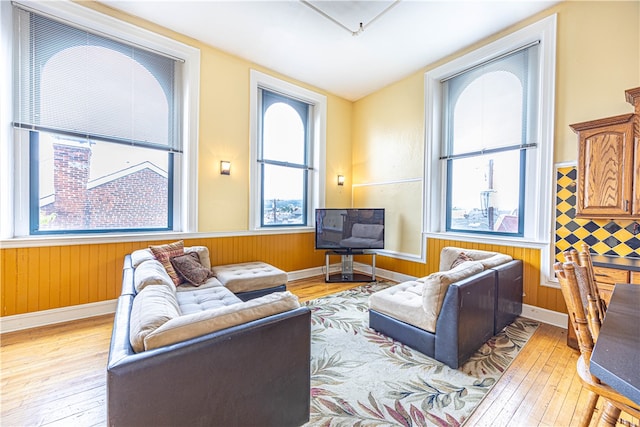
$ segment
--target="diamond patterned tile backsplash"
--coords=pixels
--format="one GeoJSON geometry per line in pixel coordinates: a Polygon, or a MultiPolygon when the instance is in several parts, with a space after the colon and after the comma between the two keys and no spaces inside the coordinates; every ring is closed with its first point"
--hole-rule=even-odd
{"type": "Polygon", "coordinates": [[[601,255],[613,255],[640,259],[640,225],[639,221],[609,220],[599,220],[579,219],[575,218],[576,208],[576,180],[577,172],[575,166],[557,167],[556,180],[556,192],[555,257],[557,261],[565,261],[562,252],[573,247],[579,248],[583,242],[589,245],[592,252],[601,255]]]}

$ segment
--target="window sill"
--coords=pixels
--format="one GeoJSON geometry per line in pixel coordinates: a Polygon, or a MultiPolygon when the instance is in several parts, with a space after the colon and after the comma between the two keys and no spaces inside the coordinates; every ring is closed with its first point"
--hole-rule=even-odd
{"type": "Polygon", "coordinates": [[[269,227],[255,228],[251,231],[254,233],[265,234],[285,234],[298,233],[315,232],[315,228],[310,226],[276,226],[274,227],[269,227]]]}
{"type": "Polygon", "coordinates": [[[315,229],[311,227],[286,228],[268,229],[263,229],[247,231],[207,232],[203,233],[193,232],[116,233],[112,234],[83,234],[48,236],[38,236],[7,238],[0,240],[0,248],[4,249],[17,248],[63,246],[94,244],[101,244],[131,242],[143,242],[152,241],[208,238],[242,236],[272,234],[284,234],[307,233],[315,231],[315,229]]]}
{"type": "Polygon", "coordinates": [[[149,232],[145,233],[81,234],[34,236],[7,238],[0,240],[0,247],[5,248],[16,248],[37,247],[60,246],[109,243],[128,242],[179,239],[184,239],[195,233],[167,232],[149,232]]]}
{"type": "Polygon", "coordinates": [[[512,246],[525,248],[544,249],[549,245],[549,241],[541,241],[528,238],[513,238],[505,236],[493,236],[448,232],[425,232],[423,236],[430,238],[449,240],[457,240],[466,242],[483,243],[507,246],[512,246]]]}

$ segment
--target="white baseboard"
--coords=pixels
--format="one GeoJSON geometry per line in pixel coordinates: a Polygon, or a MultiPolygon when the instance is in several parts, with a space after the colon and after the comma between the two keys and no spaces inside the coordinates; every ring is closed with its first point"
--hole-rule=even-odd
{"type": "MultiPolygon", "coordinates": [[[[410,280],[414,280],[415,277],[383,269],[376,268],[376,278],[381,278],[393,281],[398,283],[410,280]]],[[[354,265],[354,270],[358,270],[360,272],[371,275],[372,273],[372,266],[367,264],[355,262],[354,265]]]]}
{"type": "Polygon", "coordinates": [[[116,308],[117,300],[110,300],[92,303],[71,306],[16,315],[0,317],[0,333],[3,333],[55,324],[107,314],[114,313],[116,308]]]}
{"type": "Polygon", "coordinates": [[[325,266],[321,267],[317,267],[301,270],[290,272],[287,273],[288,277],[288,281],[292,281],[321,275],[325,275],[325,266]]]}
{"type": "Polygon", "coordinates": [[[524,317],[535,320],[555,326],[562,328],[567,329],[568,315],[539,307],[526,304],[523,304],[522,318],[524,317]]]}
{"type": "MultiPolygon", "coordinates": [[[[109,300],[98,302],[78,305],[9,316],[0,317],[0,333],[10,332],[60,323],[107,314],[114,313],[116,308],[117,300],[109,300]]],[[[523,304],[522,316],[528,318],[563,328],[567,328],[567,315],[531,305],[523,304]]],[[[288,281],[297,280],[325,274],[325,266],[289,272],[288,281]]],[[[415,277],[387,270],[376,268],[376,277],[393,281],[398,283],[415,279],[415,277]]],[[[371,274],[372,266],[361,263],[354,263],[354,269],[365,274],[371,274]]],[[[341,267],[340,263],[330,265],[330,273],[339,271],[341,267]]]]}
{"type": "MultiPolygon", "coordinates": [[[[326,266],[307,269],[287,273],[289,281],[307,278],[326,274],[326,266]]],[[[387,270],[376,268],[376,279],[380,278],[390,280],[396,282],[402,282],[415,279],[415,277],[387,270]]],[[[364,263],[354,262],[353,267],[354,271],[365,274],[372,275],[372,266],[364,263]]],[[[341,267],[341,263],[335,263],[329,265],[329,273],[335,273],[340,271],[341,267]]]]}

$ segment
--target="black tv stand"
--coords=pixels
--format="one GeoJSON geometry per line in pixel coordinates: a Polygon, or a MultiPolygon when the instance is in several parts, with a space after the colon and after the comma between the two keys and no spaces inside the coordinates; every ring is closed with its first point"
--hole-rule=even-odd
{"type": "Polygon", "coordinates": [[[376,252],[371,252],[363,250],[353,250],[347,251],[333,250],[325,251],[325,263],[326,265],[325,282],[329,283],[346,282],[371,282],[376,280],[376,275],[375,271],[376,267],[376,252]],[[372,255],[372,274],[370,275],[358,273],[354,273],[353,268],[353,255],[372,255]],[[341,255],[341,271],[337,273],[331,274],[329,273],[330,265],[329,260],[331,255],[341,255]]]}

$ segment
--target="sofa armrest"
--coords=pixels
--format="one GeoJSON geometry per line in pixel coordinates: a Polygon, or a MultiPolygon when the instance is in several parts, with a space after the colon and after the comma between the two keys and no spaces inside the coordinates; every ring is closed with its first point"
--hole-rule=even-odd
{"type": "Polygon", "coordinates": [[[132,259],[130,255],[126,255],[124,259],[121,295],[136,295],[137,292],[135,288],[134,281],[134,270],[132,266],[132,259]]]}
{"type": "Polygon", "coordinates": [[[513,260],[513,261],[493,267],[492,270],[495,271],[496,291],[496,304],[494,326],[494,335],[501,331],[505,327],[513,322],[522,312],[523,288],[523,262],[520,260],[513,260]]]}
{"type": "Polygon", "coordinates": [[[107,369],[108,425],[252,425],[277,426],[300,425],[308,420],[310,399],[310,309],[303,307],[164,347],[135,354],[128,344],[128,333],[124,326],[125,315],[130,296],[123,296],[118,305],[107,369]]]}
{"type": "Polygon", "coordinates": [[[495,293],[495,272],[491,270],[487,270],[450,285],[445,296],[441,310],[436,324],[435,351],[435,358],[456,369],[462,364],[493,335],[494,323],[495,293]]]}

